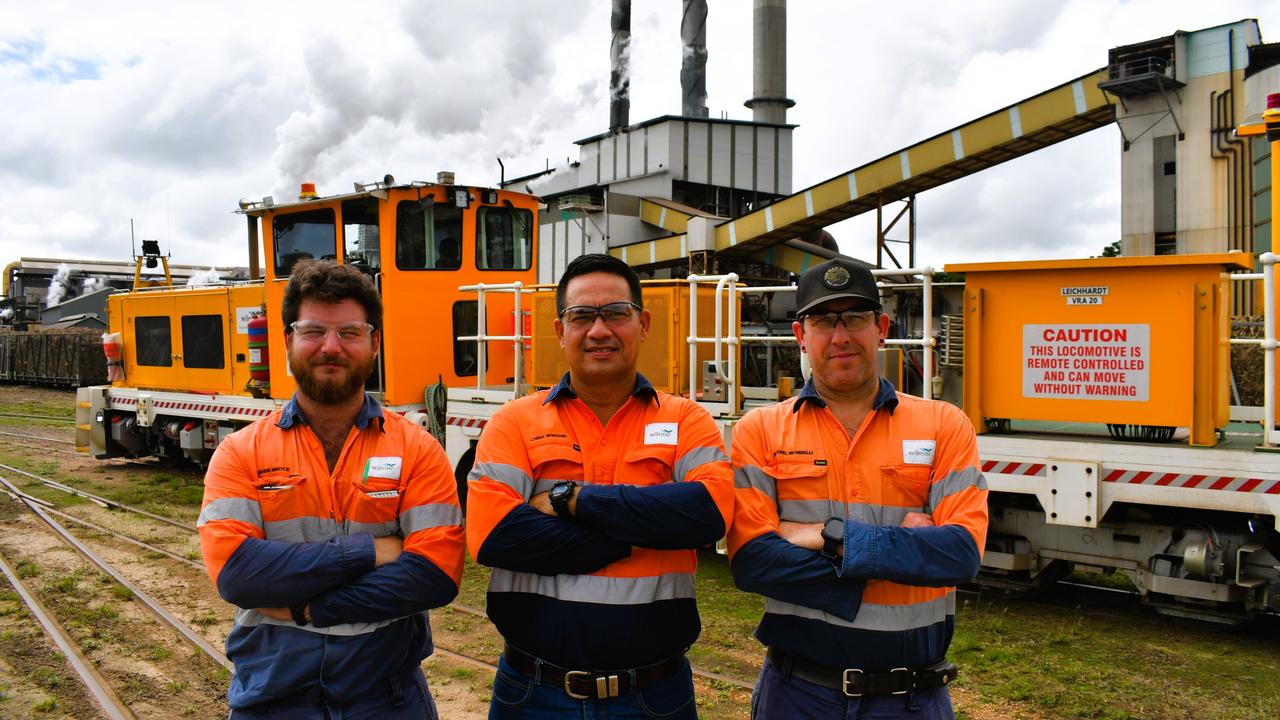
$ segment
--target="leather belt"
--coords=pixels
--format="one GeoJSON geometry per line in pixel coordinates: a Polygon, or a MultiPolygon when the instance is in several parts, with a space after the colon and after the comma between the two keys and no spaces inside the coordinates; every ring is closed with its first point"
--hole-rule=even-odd
{"type": "Polygon", "coordinates": [[[505,644],[503,654],[507,663],[516,670],[532,678],[537,677],[540,683],[561,688],[569,697],[580,700],[613,698],[645,688],[671,675],[685,665],[685,656],[681,654],[644,667],[624,670],[604,671],[572,670],[560,667],[532,656],[505,644]]]}
{"type": "Polygon", "coordinates": [[[895,668],[886,672],[869,672],[855,668],[842,669],[816,664],[776,648],[768,648],[767,655],[768,659],[782,670],[790,660],[790,674],[805,681],[829,688],[839,690],[849,697],[857,697],[879,695],[899,695],[914,691],[927,691],[946,686],[956,679],[959,670],[955,664],[944,661],[925,668],[895,668]]]}

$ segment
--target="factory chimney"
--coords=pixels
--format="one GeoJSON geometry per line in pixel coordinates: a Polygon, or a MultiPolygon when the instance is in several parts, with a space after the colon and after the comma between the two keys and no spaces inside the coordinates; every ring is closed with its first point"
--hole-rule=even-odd
{"type": "Polygon", "coordinates": [[[745,106],[752,109],[754,122],[786,124],[786,110],[795,105],[795,101],[786,97],[786,0],[754,0],[753,17],[753,98],[745,102],[745,106]]]}
{"type": "Polygon", "coordinates": [[[706,22],[708,11],[706,0],[684,0],[681,27],[681,34],[683,50],[681,71],[682,107],[682,115],[688,117],[707,117],[706,66],[707,59],[706,36],[706,22]]]}
{"type": "Polygon", "coordinates": [[[629,57],[631,4],[629,0],[613,0],[611,20],[612,39],[610,51],[611,61],[610,96],[610,132],[616,132],[626,127],[629,122],[629,57]]]}

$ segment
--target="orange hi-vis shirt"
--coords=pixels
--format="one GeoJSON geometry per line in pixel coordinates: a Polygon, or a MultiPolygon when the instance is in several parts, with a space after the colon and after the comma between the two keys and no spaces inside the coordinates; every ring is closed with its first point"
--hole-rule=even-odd
{"type": "Polygon", "coordinates": [[[735,473],[735,517],[727,539],[733,575],[740,588],[766,596],[765,614],[755,634],[763,643],[825,666],[873,671],[924,666],[944,659],[954,626],[955,584],[972,578],[978,570],[988,522],[986,484],[980,470],[974,431],[968,419],[953,405],[898,393],[883,379],[874,406],[852,438],[809,383],[798,397],[747,413],[735,427],[731,455],[735,473]],[[823,523],[834,516],[845,520],[844,557],[832,559],[789,543],[776,534],[780,521],[823,523]],[[930,514],[934,527],[899,527],[909,511],[930,514]]]}
{"type": "Polygon", "coordinates": [[[639,667],[684,652],[701,631],[693,592],[697,548],[714,544],[723,535],[732,515],[732,478],[718,427],[704,410],[686,399],[658,392],[640,375],[633,394],[603,428],[595,414],[571,391],[567,375],[558,387],[507,403],[488,422],[479,443],[469,485],[467,505],[467,545],[479,563],[493,567],[488,590],[488,614],[509,645],[563,667],[608,670],[639,667]],[[546,516],[526,503],[564,479],[580,483],[575,516],[566,518],[546,516]]]}
{"type": "Polygon", "coordinates": [[[462,516],[452,469],[440,445],[418,426],[393,413],[385,414],[374,399],[368,397],[331,473],[321,443],[293,400],[279,411],[228,436],[216,450],[205,479],[205,495],[198,527],[207,570],[223,598],[239,607],[227,643],[227,654],[237,668],[228,695],[232,708],[242,708],[317,688],[333,699],[361,697],[393,675],[413,669],[432,649],[426,610],[447,604],[456,595],[463,564],[462,516]],[[254,609],[304,604],[308,606],[312,622],[302,625],[270,618],[254,609]],[[376,568],[373,537],[402,536],[404,549],[396,560],[376,568]]]}

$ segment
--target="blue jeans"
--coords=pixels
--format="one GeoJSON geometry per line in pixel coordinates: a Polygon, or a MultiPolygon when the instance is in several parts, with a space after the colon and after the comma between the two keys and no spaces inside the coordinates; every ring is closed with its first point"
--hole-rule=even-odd
{"type": "Polygon", "coordinates": [[[501,657],[495,678],[488,720],[647,720],[659,718],[666,720],[697,720],[691,669],[686,659],[682,668],[652,685],[628,694],[606,700],[576,700],[568,696],[562,688],[537,682],[514,669],[501,657]]]}
{"type": "Polygon", "coordinates": [[[766,659],[751,699],[751,719],[757,720],[953,720],[954,715],[947,687],[903,695],[884,695],[850,698],[839,690],[824,687],[795,677],[766,659]]]}
{"type": "Polygon", "coordinates": [[[411,676],[386,680],[386,690],[347,704],[338,705],[333,701],[320,698],[287,698],[280,701],[264,703],[229,712],[229,720],[440,720],[426,680],[418,668],[411,676]]]}

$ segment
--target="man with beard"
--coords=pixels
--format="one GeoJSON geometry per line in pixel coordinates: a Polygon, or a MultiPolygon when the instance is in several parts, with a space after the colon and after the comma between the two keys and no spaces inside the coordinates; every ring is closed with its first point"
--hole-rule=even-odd
{"type": "Polygon", "coordinates": [[[381,300],[369,279],[354,268],[329,262],[303,262],[293,268],[282,306],[289,365],[298,388],[284,408],[230,435],[215,452],[206,475],[204,503],[198,524],[206,567],[221,596],[239,608],[225,648],[236,669],[227,694],[233,720],[269,718],[437,718],[435,706],[419,664],[433,649],[426,610],[447,604],[456,596],[462,569],[462,520],[451,468],[439,444],[417,426],[383,409],[363,391],[380,347],[381,300]]]}

